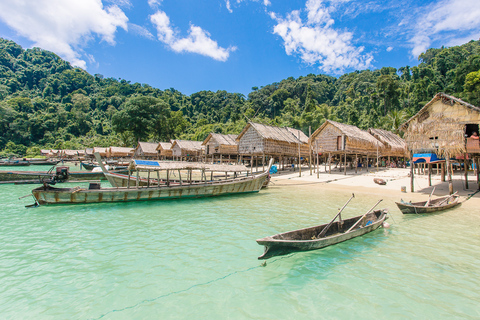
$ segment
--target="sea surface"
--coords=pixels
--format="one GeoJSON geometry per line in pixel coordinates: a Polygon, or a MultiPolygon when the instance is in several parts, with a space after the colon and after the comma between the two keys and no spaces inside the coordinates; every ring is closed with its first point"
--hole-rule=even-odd
{"type": "Polygon", "coordinates": [[[380,199],[385,199],[379,206],[390,210],[389,228],[381,228],[367,235],[321,250],[291,254],[267,260],[264,266],[257,258],[264,250],[254,240],[266,236],[328,222],[351,196],[349,192],[332,190],[328,186],[302,184],[286,186],[278,183],[259,193],[199,199],[128,203],[24,207],[33,202],[32,197],[18,198],[29,194],[34,185],[0,185],[0,319],[414,319],[480,319],[480,214],[478,197],[468,201],[457,209],[434,215],[402,215],[395,205],[396,198],[355,189],[356,195],[341,215],[345,218],[363,214],[380,199]]]}

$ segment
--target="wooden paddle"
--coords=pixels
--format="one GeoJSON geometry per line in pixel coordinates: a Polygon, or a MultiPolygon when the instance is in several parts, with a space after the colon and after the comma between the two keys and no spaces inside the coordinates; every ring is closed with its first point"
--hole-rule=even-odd
{"type": "Polygon", "coordinates": [[[341,221],[341,217],[340,215],[343,210],[354,197],[355,197],[353,192],[352,195],[352,196],[339,211],[337,214],[323,230],[318,234],[317,238],[320,238],[324,236],[330,227],[338,216],[340,216],[339,220],[341,221]]]}
{"type": "Polygon", "coordinates": [[[431,193],[427,202],[426,202],[424,206],[427,207],[428,207],[431,201],[431,198],[435,190],[435,187],[434,187],[431,193]]]}
{"type": "Polygon", "coordinates": [[[451,195],[447,197],[443,200],[437,204],[435,204],[436,207],[441,205],[446,201],[447,201],[452,198],[452,197],[458,193],[458,191],[457,191],[451,195]]]}
{"type": "Polygon", "coordinates": [[[382,201],[384,200],[382,199],[380,199],[372,208],[365,213],[362,217],[358,219],[356,223],[350,228],[345,232],[348,233],[353,230],[362,219],[364,219],[365,216],[369,213],[382,201]]]}

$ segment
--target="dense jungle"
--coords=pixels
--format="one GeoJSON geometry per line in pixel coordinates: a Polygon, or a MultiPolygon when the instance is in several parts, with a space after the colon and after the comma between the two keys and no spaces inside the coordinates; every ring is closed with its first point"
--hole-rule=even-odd
{"type": "Polygon", "coordinates": [[[288,126],[299,129],[308,135],[309,127],[314,131],[327,119],[355,125],[363,129],[374,127],[398,132],[398,127],[439,92],[452,95],[476,106],[480,106],[480,41],[471,41],[461,46],[432,48],[421,54],[417,66],[405,66],[400,68],[386,67],[376,70],[360,70],[336,77],[320,74],[311,74],[297,78],[290,77],[274,83],[252,88],[248,96],[238,93],[201,91],[188,96],[173,88],[161,90],[147,84],[133,83],[125,79],[107,78],[100,74],[92,75],[82,69],[73,67],[54,53],[38,48],[24,49],[14,42],[0,38],[0,156],[37,156],[41,149],[79,149],[96,146],[135,146],[137,141],[167,141],[171,139],[204,140],[209,133],[238,134],[249,120],[277,126],[288,126]]]}

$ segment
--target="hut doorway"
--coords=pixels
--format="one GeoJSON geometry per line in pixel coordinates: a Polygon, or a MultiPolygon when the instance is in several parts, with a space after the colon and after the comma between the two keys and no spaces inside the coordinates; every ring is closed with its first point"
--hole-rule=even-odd
{"type": "Polygon", "coordinates": [[[479,125],[477,124],[466,124],[465,127],[465,136],[468,137],[472,136],[472,135],[475,131],[478,135],[479,133],[479,125]]]}

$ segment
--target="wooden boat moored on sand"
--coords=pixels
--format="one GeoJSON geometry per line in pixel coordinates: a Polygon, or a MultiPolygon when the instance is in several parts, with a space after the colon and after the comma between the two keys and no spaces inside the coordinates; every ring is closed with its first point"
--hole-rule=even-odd
{"type": "Polygon", "coordinates": [[[373,231],[380,227],[387,218],[388,209],[371,211],[381,200],[365,214],[344,220],[341,220],[340,211],[330,223],[303,229],[292,231],[271,236],[256,240],[257,244],[265,246],[264,254],[257,259],[267,259],[274,256],[283,255],[298,251],[304,251],[320,249],[332,245],[360,236],[373,231]],[[339,221],[334,222],[338,215],[340,217],[339,221]]]}
{"type": "Polygon", "coordinates": [[[402,201],[400,202],[396,202],[397,206],[401,210],[403,214],[413,214],[434,213],[440,211],[446,210],[452,208],[461,204],[459,201],[459,196],[455,194],[442,197],[429,201],[414,202],[414,203],[402,201]]]}

